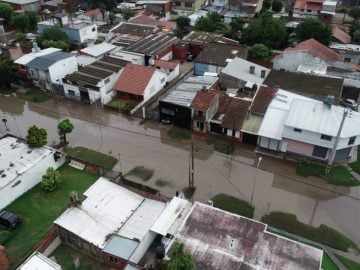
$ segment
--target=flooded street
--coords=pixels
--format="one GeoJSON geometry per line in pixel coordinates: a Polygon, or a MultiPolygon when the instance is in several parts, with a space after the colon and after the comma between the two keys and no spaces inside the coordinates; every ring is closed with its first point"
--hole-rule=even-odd
{"type": "MultiPolygon", "coordinates": [[[[116,170],[121,168],[124,173],[139,165],[154,169],[154,176],[145,184],[160,190],[164,195],[173,196],[177,190],[180,190],[188,184],[188,174],[190,142],[180,142],[171,140],[167,135],[167,130],[171,127],[148,121],[143,125],[139,125],[139,119],[126,117],[120,114],[80,103],[60,101],[56,104],[51,100],[38,104],[24,102],[13,97],[0,96],[0,119],[6,118],[10,132],[21,137],[25,137],[28,127],[33,124],[46,129],[48,133],[48,144],[59,141],[57,130],[58,120],[67,117],[72,121],[75,127],[72,133],[67,136],[71,146],[85,146],[111,155],[121,160],[121,164],[116,164],[116,170]],[[154,184],[158,178],[171,183],[164,187],[159,187],[154,184]]],[[[257,176],[256,186],[254,194],[254,202],[256,207],[255,218],[259,218],[270,211],[278,210],[295,214],[303,222],[316,226],[323,223],[336,229],[348,236],[360,245],[360,188],[336,187],[326,184],[323,180],[311,177],[307,178],[300,177],[295,174],[296,163],[280,160],[268,157],[263,157],[257,176]]],[[[237,149],[233,157],[214,152],[211,146],[200,140],[195,140],[195,183],[196,187],[195,200],[205,202],[218,193],[225,193],[250,201],[253,181],[256,169],[252,166],[257,162],[257,157],[249,150],[237,149]]],[[[0,134],[5,133],[5,126],[0,121],[0,134]]]]}

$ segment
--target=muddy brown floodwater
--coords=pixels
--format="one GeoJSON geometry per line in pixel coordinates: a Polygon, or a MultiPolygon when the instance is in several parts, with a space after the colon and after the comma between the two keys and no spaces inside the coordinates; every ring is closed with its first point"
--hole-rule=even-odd
{"type": "MultiPolygon", "coordinates": [[[[94,149],[121,158],[121,168],[125,173],[139,164],[154,170],[154,175],[146,184],[160,190],[164,195],[173,196],[177,190],[180,190],[188,184],[188,170],[190,143],[174,141],[167,137],[167,131],[169,127],[150,121],[141,126],[138,119],[126,117],[120,114],[92,106],[75,102],[58,101],[50,100],[40,104],[28,103],[13,97],[0,96],[0,118],[6,118],[11,133],[24,137],[28,126],[34,124],[47,129],[49,143],[58,142],[57,126],[58,120],[67,117],[74,123],[75,128],[68,138],[71,146],[82,146],[94,149]],[[167,186],[161,188],[155,185],[157,178],[170,182],[167,186]]],[[[280,160],[264,156],[258,171],[254,198],[254,202],[256,207],[255,218],[259,218],[270,211],[278,210],[295,214],[300,221],[316,226],[323,223],[336,229],[348,236],[360,245],[360,187],[349,188],[337,187],[326,184],[323,180],[313,177],[303,178],[295,174],[295,164],[289,161],[280,160]]],[[[195,183],[196,187],[195,200],[206,202],[213,196],[219,193],[225,193],[250,201],[252,186],[255,170],[254,166],[257,156],[248,150],[237,149],[232,158],[223,154],[213,152],[210,146],[201,141],[195,140],[195,183]]],[[[5,133],[5,127],[0,121],[0,133],[5,133]]],[[[120,169],[119,163],[115,169],[120,169]]]]}

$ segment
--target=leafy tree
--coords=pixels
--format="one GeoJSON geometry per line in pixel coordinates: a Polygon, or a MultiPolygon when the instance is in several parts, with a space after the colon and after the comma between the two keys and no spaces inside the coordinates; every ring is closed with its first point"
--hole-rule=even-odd
{"type": "Polygon", "coordinates": [[[26,40],[26,34],[22,32],[17,32],[15,36],[15,40],[18,42],[21,42],[26,40]]]}
{"type": "Polygon", "coordinates": [[[271,0],[264,0],[263,3],[262,7],[262,11],[265,11],[270,9],[271,5],[271,0]]]}
{"type": "Polygon", "coordinates": [[[20,31],[24,32],[29,28],[30,22],[28,16],[24,15],[18,15],[14,17],[13,18],[12,23],[15,28],[22,30],[20,31]]]}
{"type": "Polygon", "coordinates": [[[325,45],[328,45],[330,41],[331,37],[331,28],[327,25],[321,22],[320,20],[312,18],[307,18],[297,26],[295,30],[296,36],[298,40],[303,41],[312,38],[316,39],[316,40],[325,45]]]}
{"type": "Polygon", "coordinates": [[[29,20],[29,24],[30,28],[34,29],[35,28],[36,28],[38,21],[38,15],[37,13],[32,11],[33,12],[27,12],[26,15],[27,16],[29,20]]]}
{"type": "Polygon", "coordinates": [[[194,28],[195,30],[199,31],[214,32],[220,29],[222,29],[224,28],[221,15],[215,12],[209,12],[206,17],[200,17],[200,18],[196,20],[194,28]]]}
{"type": "Polygon", "coordinates": [[[58,125],[58,131],[60,135],[63,135],[64,139],[65,144],[66,142],[66,134],[71,133],[74,128],[74,126],[70,121],[70,120],[66,118],[67,119],[62,120],[58,125]]]}
{"type": "Polygon", "coordinates": [[[109,15],[109,20],[111,25],[115,24],[114,23],[115,17],[115,13],[114,12],[110,12],[109,15]]]}
{"type": "Polygon", "coordinates": [[[57,48],[61,49],[65,51],[69,51],[70,47],[70,44],[60,40],[59,41],[49,40],[44,40],[42,43],[42,47],[45,48],[54,47],[52,48],[57,48]]]}
{"type": "Polygon", "coordinates": [[[40,147],[47,144],[47,134],[46,130],[42,128],[39,128],[35,125],[31,125],[33,126],[30,126],[27,132],[26,141],[30,147],[35,147],[33,148],[40,147]]]}
{"type": "Polygon", "coordinates": [[[13,9],[10,4],[4,3],[0,3],[0,17],[5,19],[5,21],[10,22],[12,17],[13,11],[13,9]]]}
{"type": "Polygon", "coordinates": [[[254,44],[249,50],[249,55],[252,59],[263,60],[267,60],[269,56],[269,51],[267,47],[265,45],[261,44],[254,44]]]}
{"type": "Polygon", "coordinates": [[[54,46],[54,47],[62,49],[67,50],[70,48],[70,41],[66,33],[57,28],[48,28],[44,30],[40,36],[38,36],[36,40],[40,47],[45,48],[54,46]]]}
{"type": "Polygon", "coordinates": [[[0,89],[4,89],[9,88],[11,87],[11,83],[14,79],[15,70],[15,66],[9,54],[8,53],[3,55],[2,56],[0,59],[0,89]]]}
{"type": "Polygon", "coordinates": [[[6,230],[2,230],[1,232],[0,230],[0,245],[4,245],[5,244],[10,240],[11,236],[11,232],[6,230]]]}
{"type": "Polygon", "coordinates": [[[240,39],[242,30],[245,23],[245,20],[241,17],[236,17],[232,19],[229,25],[230,26],[230,30],[227,34],[226,32],[226,37],[232,38],[233,39],[238,40],[240,39]]]}
{"type": "Polygon", "coordinates": [[[280,0],[273,0],[271,4],[271,8],[273,12],[274,11],[276,13],[280,12],[282,10],[283,6],[283,2],[280,0]]]}
{"type": "Polygon", "coordinates": [[[184,245],[183,243],[175,242],[172,247],[171,250],[170,259],[167,263],[167,270],[195,270],[195,264],[194,260],[191,255],[185,252],[184,249],[184,245]]]}
{"type": "Polygon", "coordinates": [[[288,34],[284,23],[281,19],[273,18],[271,12],[264,12],[250,22],[247,28],[244,29],[243,34],[243,39],[247,44],[252,45],[259,43],[263,44],[269,48],[278,49],[283,47],[287,45],[288,34]]]}
{"type": "Polygon", "coordinates": [[[356,30],[353,32],[353,34],[352,38],[355,42],[359,43],[360,41],[360,29],[356,30]]]}
{"type": "Polygon", "coordinates": [[[58,187],[61,182],[61,180],[60,173],[53,168],[54,167],[49,167],[46,172],[46,174],[42,176],[41,187],[44,191],[49,192],[55,191],[58,187]]]}
{"type": "Polygon", "coordinates": [[[135,11],[129,8],[127,8],[123,10],[122,15],[125,20],[127,20],[134,16],[135,13],[133,12],[135,11]]]}
{"type": "Polygon", "coordinates": [[[184,16],[181,16],[176,19],[176,24],[177,26],[175,31],[175,35],[180,38],[183,38],[186,34],[190,32],[191,27],[190,24],[190,20],[189,18],[184,16]]]}
{"type": "Polygon", "coordinates": [[[360,8],[356,7],[357,8],[352,8],[348,13],[349,16],[353,18],[356,22],[360,19],[360,8]]]}

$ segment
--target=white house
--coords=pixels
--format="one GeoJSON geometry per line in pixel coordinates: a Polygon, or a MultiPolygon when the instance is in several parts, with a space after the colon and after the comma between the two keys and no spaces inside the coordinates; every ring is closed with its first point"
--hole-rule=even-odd
{"type": "Polygon", "coordinates": [[[165,85],[167,81],[167,74],[160,71],[153,67],[147,66],[147,67],[130,63],[125,66],[124,70],[120,76],[114,88],[118,93],[118,97],[124,97],[129,98],[135,100],[139,102],[146,101],[160,91],[165,85]]]}
{"type": "Polygon", "coordinates": [[[37,148],[31,148],[21,139],[8,135],[0,139],[0,202],[0,209],[2,209],[18,198],[20,196],[40,182],[47,169],[50,167],[57,168],[63,164],[65,160],[63,154],[49,147],[45,146],[37,148]]]}
{"type": "Polygon", "coordinates": [[[116,93],[113,88],[123,70],[123,67],[129,62],[109,56],[106,56],[101,59],[93,63],[82,68],[78,71],[63,77],[64,93],[66,97],[82,101],[89,101],[91,104],[100,99],[101,104],[106,104],[112,100],[116,93]]]}
{"type": "Polygon", "coordinates": [[[18,72],[28,77],[33,83],[36,86],[46,90],[54,90],[54,84],[61,84],[61,79],[68,74],[72,73],[78,70],[78,67],[75,55],[69,53],[63,52],[59,49],[53,48],[49,48],[41,50],[35,45],[34,52],[25,55],[16,60],[15,63],[17,67],[18,72]]]}
{"type": "MultiPolygon", "coordinates": [[[[266,112],[258,133],[260,138],[258,146],[262,148],[296,155],[324,161],[328,160],[335,143],[345,109],[342,107],[331,105],[332,99],[328,97],[328,102],[323,102],[292,93],[284,90],[279,90],[269,106],[266,112]]],[[[334,161],[347,161],[354,153],[355,148],[360,144],[360,115],[358,112],[350,111],[344,121],[344,124],[339,137],[334,161]]]]}
{"type": "Polygon", "coordinates": [[[169,61],[159,60],[153,60],[149,63],[154,67],[162,72],[167,74],[167,82],[170,82],[179,76],[180,72],[180,67],[178,63],[169,61]]]}
{"type": "Polygon", "coordinates": [[[35,270],[33,269],[40,270],[62,270],[62,267],[54,261],[48,258],[41,253],[39,252],[35,252],[22,264],[16,269],[19,270],[35,270]]]}
{"type": "Polygon", "coordinates": [[[340,62],[340,55],[336,52],[322,44],[314,39],[309,39],[302,42],[293,47],[286,48],[283,52],[275,57],[273,61],[273,68],[278,70],[283,69],[287,71],[296,71],[300,65],[304,63],[308,63],[322,65],[329,65],[340,62]]]}
{"type": "Polygon", "coordinates": [[[111,43],[102,42],[104,43],[96,44],[92,45],[80,50],[80,55],[84,55],[92,57],[96,59],[99,59],[106,55],[108,55],[120,49],[118,46],[110,44],[111,43]]]}

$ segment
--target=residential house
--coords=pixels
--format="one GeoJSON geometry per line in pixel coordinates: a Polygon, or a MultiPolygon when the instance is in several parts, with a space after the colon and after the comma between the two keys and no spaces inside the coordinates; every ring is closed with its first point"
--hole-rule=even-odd
{"type": "Polygon", "coordinates": [[[241,58],[246,59],[248,54],[247,46],[235,44],[234,45],[230,44],[221,43],[213,42],[204,48],[196,58],[194,62],[194,75],[200,76],[204,75],[205,72],[209,72],[219,74],[223,68],[235,58],[241,58]]]}
{"type": "Polygon", "coordinates": [[[266,111],[263,121],[259,130],[259,144],[260,149],[266,149],[291,155],[301,158],[315,159],[320,161],[327,162],[335,146],[334,162],[346,161],[355,155],[355,150],[360,141],[360,113],[352,111],[346,116],[341,128],[341,124],[345,108],[333,105],[333,98],[329,97],[325,101],[320,101],[302,96],[283,90],[279,90],[266,111]],[[339,137],[338,143],[336,140],[338,133],[339,137]]]}
{"type": "Polygon", "coordinates": [[[296,0],[294,4],[293,10],[293,14],[297,15],[297,14],[301,15],[314,16],[319,16],[320,19],[327,23],[331,22],[331,18],[336,15],[335,14],[337,1],[325,0],[296,0]]]}
{"type": "Polygon", "coordinates": [[[68,74],[70,74],[78,70],[78,67],[75,55],[69,53],[63,52],[59,49],[55,48],[49,48],[42,50],[39,49],[35,43],[34,52],[25,55],[16,60],[15,63],[17,66],[18,73],[23,75],[27,77],[35,86],[45,90],[49,90],[54,91],[61,83],[61,79],[68,74]]]}
{"type": "Polygon", "coordinates": [[[174,124],[176,126],[188,129],[191,129],[192,113],[191,105],[193,100],[198,92],[202,90],[208,90],[216,85],[218,78],[211,76],[192,76],[187,78],[180,83],[163,98],[159,101],[160,121],[161,122],[174,124]]]}
{"type": "Polygon", "coordinates": [[[207,1],[205,0],[175,0],[177,1],[173,1],[172,12],[178,16],[187,16],[198,10],[202,9],[206,4],[207,1]]]}
{"type": "Polygon", "coordinates": [[[65,160],[64,156],[61,152],[46,146],[35,148],[29,147],[27,143],[22,139],[10,135],[6,135],[0,138],[0,154],[0,174],[1,178],[0,187],[0,209],[4,208],[34,186],[41,182],[43,176],[48,168],[52,167],[55,169],[61,166],[65,160]]]}
{"type": "Polygon", "coordinates": [[[39,33],[41,33],[46,29],[55,27],[66,33],[72,43],[77,44],[85,44],[94,42],[98,36],[97,25],[94,23],[82,20],[76,19],[71,17],[66,13],[60,13],[53,15],[51,19],[42,22],[38,22],[37,27],[39,33]]]}
{"type": "Polygon", "coordinates": [[[116,53],[116,57],[123,58],[121,59],[128,60],[133,59],[133,57],[137,57],[136,63],[148,66],[150,59],[171,60],[172,58],[172,46],[179,43],[179,39],[175,36],[169,34],[163,33],[158,33],[146,37],[136,42],[135,42],[116,53]]]}
{"type": "Polygon", "coordinates": [[[41,8],[41,1],[39,0],[1,0],[1,2],[10,4],[14,10],[33,11],[39,11],[41,8]]]}
{"type": "Polygon", "coordinates": [[[62,267],[53,260],[45,256],[41,253],[37,251],[27,258],[25,262],[20,265],[17,269],[18,270],[32,270],[36,269],[47,270],[62,270],[62,267]]]}
{"type": "Polygon", "coordinates": [[[104,42],[103,43],[97,44],[92,45],[80,50],[80,55],[83,55],[91,57],[97,59],[99,59],[116,51],[119,50],[119,47],[115,46],[115,45],[104,42]]]}
{"type": "Polygon", "coordinates": [[[289,91],[316,98],[323,100],[324,96],[333,95],[338,98],[342,97],[343,82],[344,80],[343,78],[337,77],[324,76],[306,73],[296,72],[292,72],[275,70],[271,70],[270,74],[267,77],[263,83],[268,86],[274,87],[278,87],[289,91]]]}
{"type": "Polygon", "coordinates": [[[349,34],[342,30],[338,27],[333,27],[332,30],[332,41],[336,43],[340,43],[347,44],[351,43],[351,36],[349,34]]]}
{"type": "Polygon", "coordinates": [[[176,29],[176,22],[166,21],[161,21],[157,19],[152,16],[149,16],[145,14],[140,14],[129,19],[128,22],[130,23],[139,24],[143,25],[156,26],[162,29],[162,31],[168,32],[172,31],[176,29]]]}
{"type": "Polygon", "coordinates": [[[115,36],[113,40],[112,41],[113,44],[119,46],[123,48],[130,45],[135,42],[143,39],[148,36],[160,31],[159,27],[155,25],[145,25],[134,23],[122,22],[110,29],[110,32],[114,34],[115,36]]]}
{"type": "Polygon", "coordinates": [[[69,245],[79,249],[105,262],[107,267],[120,270],[127,269],[127,265],[138,265],[157,235],[158,234],[150,229],[166,207],[165,203],[160,201],[144,197],[115,183],[111,182],[107,178],[100,177],[90,188],[85,191],[86,200],[80,202],[74,197],[71,207],[53,222],[57,227],[61,241],[69,245]]]}
{"type": "Polygon", "coordinates": [[[172,8],[172,1],[170,0],[141,0],[136,2],[136,6],[140,6],[144,7],[145,10],[152,13],[161,18],[163,18],[166,20],[170,20],[170,15],[172,8]]]}
{"type": "Polygon", "coordinates": [[[332,42],[329,46],[332,50],[336,51],[340,56],[340,61],[351,64],[355,65],[360,65],[360,45],[356,44],[345,44],[332,42]]]}
{"type": "Polygon", "coordinates": [[[129,63],[125,67],[123,71],[115,84],[114,88],[117,92],[118,97],[132,100],[138,103],[146,101],[163,89],[166,83],[167,79],[167,75],[164,73],[153,67],[134,64],[129,63]]]}
{"type": "Polygon", "coordinates": [[[228,212],[199,202],[195,202],[183,221],[170,244],[166,247],[166,251],[169,256],[173,243],[178,242],[183,243],[185,252],[190,254],[194,260],[196,269],[205,269],[209,270],[226,269],[300,269],[317,270],[321,268],[323,252],[322,250],[279,236],[267,231],[267,225],[258,221],[228,212]]]}
{"type": "Polygon", "coordinates": [[[238,57],[229,62],[224,69],[220,72],[220,87],[228,90],[235,89],[236,92],[241,92],[247,96],[252,97],[256,91],[264,82],[264,81],[269,74],[270,70],[264,67],[248,61],[238,57]]]}
{"type": "Polygon", "coordinates": [[[167,74],[167,82],[170,82],[179,76],[180,72],[180,66],[178,63],[169,61],[160,60],[156,59],[158,60],[153,60],[151,65],[153,66],[157,69],[166,74],[167,74]]]}
{"type": "Polygon", "coordinates": [[[79,19],[88,21],[93,22],[106,22],[108,19],[108,12],[104,11],[103,11],[99,8],[95,8],[97,9],[88,10],[76,17],[79,19]]]}
{"type": "Polygon", "coordinates": [[[237,14],[241,17],[246,17],[254,15],[255,13],[260,11],[262,7],[262,1],[256,0],[228,0],[228,6],[230,11],[237,12],[237,14]]]}
{"type": "Polygon", "coordinates": [[[280,54],[275,57],[273,61],[274,62],[273,69],[283,69],[289,71],[296,71],[301,64],[305,63],[309,63],[325,65],[331,65],[335,63],[340,62],[340,56],[338,53],[322,44],[314,39],[308,39],[308,40],[301,42],[295,46],[287,48],[280,54]]]}
{"type": "Polygon", "coordinates": [[[113,88],[125,66],[129,62],[109,56],[106,56],[101,59],[91,64],[81,68],[77,71],[64,77],[63,80],[64,95],[69,98],[81,101],[90,102],[91,104],[98,101],[103,105],[108,103],[117,95],[113,88]]]}

